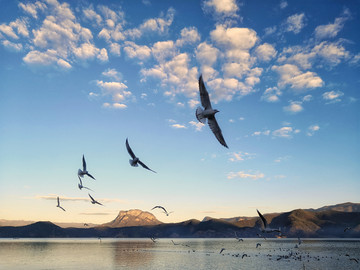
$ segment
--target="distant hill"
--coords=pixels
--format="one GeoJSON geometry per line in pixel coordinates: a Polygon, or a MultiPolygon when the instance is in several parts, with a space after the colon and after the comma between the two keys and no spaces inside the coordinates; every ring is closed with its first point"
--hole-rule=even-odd
{"type": "MultiPolygon", "coordinates": [[[[3,226],[24,226],[29,225],[35,223],[35,221],[16,220],[10,220],[0,219],[0,227],[3,226]]],[[[84,227],[84,223],[78,223],[74,222],[70,223],[62,222],[54,222],[54,224],[60,227],[65,228],[82,228],[84,227]]],[[[89,223],[85,223],[87,224],[87,227],[94,227],[99,225],[97,224],[89,223]]]]}
{"type": "Polygon", "coordinates": [[[116,228],[125,227],[142,226],[157,225],[163,223],[156,219],[156,218],[153,214],[136,209],[131,209],[133,210],[124,211],[120,211],[118,215],[113,221],[100,225],[100,227],[107,227],[116,228]]]}
{"type": "Polygon", "coordinates": [[[306,210],[312,211],[319,212],[319,211],[332,210],[344,212],[360,212],[360,203],[354,203],[348,202],[346,203],[338,204],[334,205],[326,206],[316,209],[308,209],[306,210]]]}

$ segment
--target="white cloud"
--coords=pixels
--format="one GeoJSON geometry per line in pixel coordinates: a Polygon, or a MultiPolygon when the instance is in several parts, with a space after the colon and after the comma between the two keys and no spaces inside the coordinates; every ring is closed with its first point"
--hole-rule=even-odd
{"type": "Polygon", "coordinates": [[[258,136],[263,135],[267,136],[270,135],[271,131],[269,130],[266,130],[262,131],[257,131],[253,132],[254,133],[250,135],[252,136],[258,136]]]}
{"type": "Polygon", "coordinates": [[[344,24],[350,17],[350,11],[346,8],[341,16],[335,19],[334,23],[330,23],[326,25],[321,25],[316,27],[315,32],[314,31],[316,39],[334,38],[343,28],[344,24]]]}
{"type": "Polygon", "coordinates": [[[303,13],[299,14],[295,14],[291,16],[288,17],[284,25],[285,25],[285,31],[288,32],[292,32],[296,34],[298,34],[302,29],[305,25],[305,21],[304,23],[305,18],[305,14],[303,13]]]}
{"type": "Polygon", "coordinates": [[[320,129],[319,125],[315,125],[317,124],[313,125],[312,125],[308,127],[307,137],[308,136],[313,136],[316,131],[317,133],[318,129],[319,131],[320,129]]]}
{"type": "Polygon", "coordinates": [[[91,21],[95,21],[97,25],[100,25],[102,21],[103,21],[101,16],[97,13],[94,10],[92,6],[90,6],[90,7],[83,10],[83,13],[85,17],[86,18],[91,21]]]}
{"type": "Polygon", "coordinates": [[[281,1],[279,7],[280,5],[280,9],[285,9],[288,5],[287,1],[281,1]]]}
{"type": "Polygon", "coordinates": [[[195,27],[186,27],[181,30],[181,38],[179,39],[175,42],[176,46],[180,46],[178,47],[188,44],[192,44],[196,43],[200,41],[200,35],[195,27]]]}
{"type": "Polygon", "coordinates": [[[123,78],[122,74],[115,69],[111,69],[109,68],[103,72],[102,71],[102,75],[109,78],[119,82],[120,80],[121,82],[122,76],[123,78]]]}
{"type": "Polygon", "coordinates": [[[261,100],[264,100],[268,102],[278,102],[280,100],[279,97],[280,95],[281,97],[282,93],[277,87],[271,87],[266,89],[261,97],[261,100]]]}
{"type": "Polygon", "coordinates": [[[220,53],[219,49],[218,49],[210,44],[204,42],[200,44],[197,47],[195,52],[197,61],[202,65],[211,66],[216,62],[220,53]]]}
{"type": "Polygon", "coordinates": [[[344,94],[343,92],[339,91],[328,91],[330,92],[326,92],[322,94],[323,99],[329,102],[330,103],[334,103],[339,102],[341,101],[340,96],[341,98],[344,94]]]}
{"type": "Polygon", "coordinates": [[[276,56],[277,52],[273,46],[267,43],[265,43],[263,44],[258,46],[255,50],[255,54],[261,61],[265,61],[265,62],[269,61],[276,56]]]}
{"type": "Polygon", "coordinates": [[[276,137],[287,138],[292,138],[292,134],[296,132],[295,131],[292,127],[288,126],[286,126],[272,132],[272,135],[276,137]]]}
{"type": "Polygon", "coordinates": [[[242,161],[254,158],[255,154],[253,154],[245,152],[232,152],[234,153],[230,153],[230,156],[229,161],[234,162],[238,161],[242,161]]]}
{"type": "Polygon", "coordinates": [[[187,127],[185,125],[177,124],[172,124],[171,126],[176,129],[186,129],[187,127]]]}
{"type": "Polygon", "coordinates": [[[143,46],[135,44],[134,42],[127,41],[124,43],[124,47],[123,49],[129,58],[137,58],[141,60],[145,60],[149,58],[151,55],[151,50],[148,46],[144,45],[143,46]]]}
{"type": "Polygon", "coordinates": [[[204,0],[204,5],[205,9],[213,9],[217,15],[221,16],[232,17],[236,16],[236,13],[239,9],[238,4],[237,6],[236,0],[206,0],[205,2],[204,0]]]}
{"type": "Polygon", "coordinates": [[[199,122],[191,121],[188,123],[194,127],[196,131],[201,131],[202,129],[205,125],[199,122]]]}
{"type": "Polygon", "coordinates": [[[295,101],[291,101],[289,105],[284,107],[284,111],[294,114],[295,114],[302,111],[303,110],[302,103],[303,102],[295,101]]]}
{"type": "Polygon", "coordinates": [[[113,109],[126,109],[127,107],[127,105],[120,103],[116,103],[118,102],[111,103],[106,102],[102,104],[104,105],[103,106],[104,108],[113,109]]]}
{"type": "Polygon", "coordinates": [[[244,171],[240,171],[238,172],[232,172],[228,173],[227,177],[228,179],[241,178],[249,178],[253,180],[257,180],[258,179],[263,178],[266,176],[262,173],[245,173],[244,171]]]}
{"type": "Polygon", "coordinates": [[[36,19],[37,19],[38,11],[44,11],[47,6],[43,3],[39,2],[41,1],[37,1],[34,3],[29,3],[25,4],[20,2],[18,6],[24,11],[29,14],[36,19]]]}
{"type": "Polygon", "coordinates": [[[280,66],[273,65],[272,70],[276,71],[280,76],[280,79],[278,83],[278,87],[284,87],[289,84],[293,89],[298,90],[302,90],[304,91],[308,89],[320,87],[323,85],[323,81],[316,73],[308,71],[306,72],[301,72],[297,66],[289,64],[287,64],[280,66]]]}
{"type": "Polygon", "coordinates": [[[21,51],[23,49],[23,45],[20,43],[14,43],[7,40],[4,40],[0,42],[4,45],[3,46],[11,50],[17,51],[21,51]]]}
{"type": "Polygon", "coordinates": [[[11,26],[5,24],[1,24],[0,27],[0,33],[2,32],[4,34],[13,39],[19,39],[19,38],[16,34],[11,26]]]}
{"type": "Polygon", "coordinates": [[[333,66],[340,64],[341,60],[344,59],[348,59],[350,55],[349,53],[339,42],[333,43],[328,42],[324,41],[313,48],[313,51],[327,63],[333,66]]]}

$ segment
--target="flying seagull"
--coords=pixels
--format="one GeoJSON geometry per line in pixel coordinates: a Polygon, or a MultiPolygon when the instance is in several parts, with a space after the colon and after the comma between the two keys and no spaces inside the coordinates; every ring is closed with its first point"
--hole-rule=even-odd
{"type": "Polygon", "coordinates": [[[203,81],[202,75],[200,75],[199,80],[199,88],[201,103],[204,108],[198,107],[196,111],[196,117],[198,121],[204,124],[206,123],[206,119],[208,119],[208,123],[212,131],[217,139],[224,147],[228,148],[228,147],[225,141],[220,128],[215,117],[215,114],[220,111],[212,108],[209,96],[208,91],[207,91],[203,81]]]}
{"type": "Polygon", "coordinates": [[[166,215],[167,216],[168,216],[172,213],[174,212],[167,212],[167,211],[164,207],[160,206],[156,206],[151,209],[152,210],[158,208],[162,209],[163,211],[166,215]]]}
{"type": "Polygon", "coordinates": [[[150,237],[151,240],[155,243],[157,238],[153,237],[150,237]]]}
{"type": "Polygon", "coordinates": [[[88,192],[89,197],[90,197],[92,205],[93,204],[98,204],[103,206],[104,205],[94,199],[88,192]]]}
{"type": "Polygon", "coordinates": [[[81,176],[78,176],[80,183],[79,182],[78,186],[80,190],[83,188],[93,191],[93,190],[90,189],[90,188],[83,186],[82,181],[80,177],[81,176]]]}
{"type": "Polygon", "coordinates": [[[58,196],[57,199],[57,207],[58,207],[64,211],[67,211],[62,207],[60,205],[60,201],[58,196]]]}
{"type": "Polygon", "coordinates": [[[279,232],[281,233],[280,227],[279,229],[273,229],[268,227],[268,224],[266,220],[262,214],[257,210],[257,212],[261,219],[264,225],[264,229],[261,231],[264,233],[279,232]]]}
{"type": "Polygon", "coordinates": [[[237,233],[236,232],[235,230],[234,234],[235,232],[235,238],[239,241],[243,241],[243,239],[238,237],[237,233]]]}
{"type": "Polygon", "coordinates": [[[138,157],[136,157],[131,148],[128,142],[128,137],[126,140],[126,147],[128,152],[132,159],[129,160],[131,166],[136,167],[137,167],[139,163],[142,167],[155,173],[157,173],[148,167],[142,162],[140,160],[138,157]]]}
{"type": "Polygon", "coordinates": [[[261,248],[261,244],[259,243],[257,243],[256,246],[257,249],[260,245],[261,248]]]}
{"type": "Polygon", "coordinates": [[[347,227],[344,229],[344,233],[345,232],[349,230],[351,230],[351,227],[347,227]]]}
{"type": "Polygon", "coordinates": [[[85,175],[86,175],[95,180],[96,180],[86,169],[86,162],[83,154],[82,161],[83,165],[83,169],[81,170],[80,168],[78,171],[78,177],[79,177],[83,178],[84,176],[85,175]]]}

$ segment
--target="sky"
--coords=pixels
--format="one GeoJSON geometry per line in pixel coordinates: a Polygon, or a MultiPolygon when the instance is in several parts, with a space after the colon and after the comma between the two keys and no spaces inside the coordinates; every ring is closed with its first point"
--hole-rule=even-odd
{"type": "Polygon", "coordinates": [[[360,201],[360,126],[360,37],[358,29],[360,22],[360,1],[306,1],[214,0],[182,1],[168,0],[104,1],[84,0],[80,1],[44,0],[9,1],[1,0],[0,25],[0,219],[63,222],[88,222],[100,224],[113,220],[120,210],[139,209],[153,213],[161,222],[178,222],[193,218],[201,220],[206,216],[218,218],[241,216],[257,216],[256,209],[264,213],[282,212],[300,208],[315,208],[339,203],[360,201]],[[208,126],[198,122],[195,116],[196,107],[200,106],[198,80],[202,73],[214,109],[220,110],[216,117],[229,149],[220,145],[208,126]],[[88,171],[97,179],[84,178],[83,185],[92,189],[89,193],[105,206],[91,205],[86,189],[78,190],[77,170],[82,166],[82,155],[86,157],[88,171]],[[136,155],[157,174],[137,166],[131,167],[125,145],[126,137],[136,155]],[[173,213],[167,217],[158,209],[150,209],[160,204],[173,213]],[[58,195],[66,212],[56,207],[58,195]]]}

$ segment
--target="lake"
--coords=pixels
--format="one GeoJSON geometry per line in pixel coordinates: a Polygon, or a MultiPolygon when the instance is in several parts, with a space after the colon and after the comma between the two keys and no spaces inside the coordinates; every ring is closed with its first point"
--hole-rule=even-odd
{"type": "Polygon", "coordinates": [[[298,246],[298,239],[246,239],[239,241],[232,239],[159,239],[154,242],[150,239],[73,239],[40,239],[0,239],[0,269],[37,269],[87,269],[152,269],[156,270],[163,269],[268,269],[360,269],[360,239],[302,239],[302,243],[298,246]]]}

